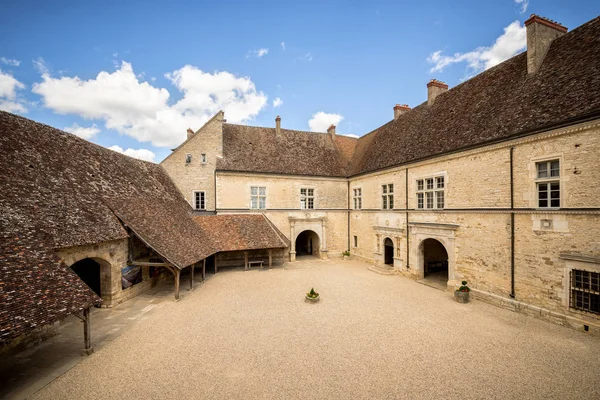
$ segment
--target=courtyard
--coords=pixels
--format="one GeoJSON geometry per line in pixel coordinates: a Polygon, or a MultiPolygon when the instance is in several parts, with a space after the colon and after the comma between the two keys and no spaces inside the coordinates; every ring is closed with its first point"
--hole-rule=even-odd
{"type": "MultiPolygon", "coordinates": [[[[165,301],[141,318],[132,320],[132,324],[118,336],[34,394],[34,399],[239,398],[311,398],[326,399],[359,398],[569,398],[600,398],[600,340],[583,333],[475,301],[465,305],[453,302],[450,293],[425,286],[403,277],[380,275],[367,270],[368,264],[356,261],[324,260],[309,257],[269,270],[224,270],[210,277],[193,292],[183,291],[180,302],[165,301]],[[321,301],[316,304],[304,303],[304,294],[312,287],[321,293],[321,301]]],[[[159,292],[166,299],[170,293],[159,292]]]]}

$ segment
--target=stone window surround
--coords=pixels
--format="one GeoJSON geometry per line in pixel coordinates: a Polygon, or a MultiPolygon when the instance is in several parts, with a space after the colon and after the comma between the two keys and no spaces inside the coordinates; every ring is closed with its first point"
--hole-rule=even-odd
{"type": "Polygon", "coordinates": [[[419,175],[414,178],[413,197],[415,200],[415,204],[414,208],[421,211],[428,210],[435,210],[441,208],[437,208],[437,199],[434,193],[433,199],[433,208],[427,208],[426,203],[425,192],[430,191],[436,192],[439,191],[444,191],[444,208],[446,208],[447,202],[447,190],[449,183],[449,178],[446,170],[442,170],[424,175],[419,175]],[[434,179],[434,188],[431,190],[427,190],[425,186],[425,179],[434,179]],[[440,177],[444,179],[444,188],[440,190],[436,188],[437,183],[435,178],[440,178],[440,177]],[[423,203],[424,207],[422,208],[418,208],[418,193],[423,193],[424,195],[423,203]],[[424,188],[422,191],[418,189],[418,181],[423,179],[424,183],[424,188]]]}
{"type": "Polygon", "coordinates": [[[354,248],[358,248],[359,247],[358,244],[358,237],[357,235],[353,235],[353,246],[354,248]]]}
{"type": "Polygon", "coordinates": [[[352,187],[353,208],[354,210],[358,209],[358,210],[362,209],[362,186],[352,187]],[[357,197],[356,192],[358,190],[360,194],[357,197]],[[357,199],[359,203],[359,207],[355,206],[357,205],[357,199]]]}
{"type": "Polygon", "coordinates": [[[381,209],[384,210],[394,210],[394,197],[396,186],[393,181],[385,184],[381,184],[381,202],[382,200],[381,209]],[[390,185],[392,190],[390,192],[390,185]],[[384,197],[385,199],[385,205],[384,202],[384,197]],[[391,202],[391,207],[390,205],[391,202]]]}
{"type": "Polygon", "coordinates": [[[192,200],[193,204],[192,203],[194,210],[206,210],[206,190],[193,190],[192,200]],[[202,195],[204,203],[204,207],[202,208],[198,207],[198,205],[196,199],[196,195],[197,193],[201,193],[204,195],[202,195]]]}
{"type": "Polygon", "coordinates": [[[374,259],[377,264],[384,264],[384,255],[383,250],[385,245],[385,241],[388,237],[392,242],[394,246],[394,267],[400,269],[404,268],[404,260],[401,258],[402,254],[402,243],[404,243],[403,236],[404,229],[400,228],[385,226],[372,226],[376,239],[376,247],[374,253],[374,259]]]}
{"type": "Polygon", "coordinates": [[[206,164],[207,162],[207,154],[205,153],[201,153],[201,162],[202,164],[206,164]]]}
{"type": "Polygon", "coordinates": [[[300,202],[299,208],[302,210],[312,210],[317,208],[316,199],[317,198],[316,193],[316,188],[312,186],[301,186],[299,192],[300,198],[300,202]],[[308,207],[308,199],[309,199],[312,198],[313,202],[313,207],[311,208],[308,207]],[[305,198],[306,200],[306,208],[302,208],[302,199],[305,198]],[[307,195],[303,195],[301,194],[303,189],[306,189],[307,193],[307,195]],[[312,196],[308,196],[308,190],[312,190],[312,196]]]}
{"type": "Polygon", "coordinates": [[[251,184],[249,185],[248,186],[248,190],[250,194],[249,209],[254,210],[265,210],[268,208],[267,205],[268,196],[267,195],[267,186],[263,184],[251,184]],[[264,203],[266,207],[262,208],[260,207],[260,203],[259,201],[261,197],[264,197],[265,201],[264,203]],[[252,207],[252,197],[257,197],[257,207],[252,207]],[[252,195],[252,188],[254,187],[258,188],[258,192],[259,194],[255,195],[252,195]],[[260,195],[260,191],[260,187],[265,189],[265,195],[260,195]]]}
{"type": "Polygon", "coordinates": [[[570,308],[570,294],[571,287],[570,276],[572,270],[581,270],[600,273],[600,257],[591,257],[579,254],[561,253],[559,257],[565,261],[565,264],[563,276],[563,289],[561,296],[562,304],[566,311],[584,316],[596,317],[597,314],[592,313],[581,310],[570,308]]]}
{"type": "Polygon", "coordinates": [[[539,210],[555,210],[563,207],[567,207],[566,201],[567,197],[565,188],[563,183],[564,179],[565,167],[563,158],[563,154],[555,153],[542,156],[530,158],[529,161],[529,166],[530,188],[532,194],[530,201],[530,207],[539,210]],[[559,180],[560,200],[560,207],[539,207],[538,196],[538,183],[549,180],[559,180]],[[559,177],[545,178],[537,179],[537,163],[552,161],[557,159],[559,162],[559,177]]]}

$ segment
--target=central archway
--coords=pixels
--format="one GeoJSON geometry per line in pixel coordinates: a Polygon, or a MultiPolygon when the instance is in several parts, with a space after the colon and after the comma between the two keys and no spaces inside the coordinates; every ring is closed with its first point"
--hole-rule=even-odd
{"type": "Polygon", "coordinates": [[[448,264],[448,252],[442,243],[435,239],[430,238],[423,241],[421,245],[422,256],[423,264],[424,280],[428,281],[435,284],[439,284],[441,287],[445,288],[447,284],[449,275],[448,264]]]}
{"type": "Polygon", "coordinates": [[[320,244],[319,237],[314,231],[310,230],[305,230],[300,233],[296,238],[295,245],[296,252],[296,256],[309,256],[307,255],[320,256],[320,244]]]}
{"type": "Polygon", "coordinates": [[[393,265],[394,263],[394,247],[393,242],[390,238],[386,238],[384,241],[384,263],[387,265],[393,265]]]}

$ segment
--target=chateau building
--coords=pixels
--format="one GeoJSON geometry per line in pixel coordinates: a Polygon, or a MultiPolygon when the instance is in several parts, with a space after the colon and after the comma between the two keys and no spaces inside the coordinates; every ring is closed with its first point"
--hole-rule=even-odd
{"type": "Polygon", "coordinates": [[[337,135],[333,125],[324,134],[283,129],[280,116],[272,128],[229,124],[221,111],[197,131],[188,130],[188,139],[160,163],[192,207],[201,212],[221,214],[264,214],[290,239],[289,262],[306,253],[322,257],[338,257],[348,249],[352,256],[374,263],[377,272],[402,274],[431,285],[452,289],[466,279],[479,297],[510,307],[588,326],[600,322],[600,181],[596,173],[600,165],[600,17],[570,32],[558,23],[534,15],[526,22],[528,50],[449,90],[446,84],[435,79],[427,84],[427,101],[411,109],[406,105],[395,105],[393,120],[358,139],[337,135]]]}
{"type": "Polygon", "coordinates": [[[572,31],[555,22],[534,15],[526,21],[528,50],[450,89],[445,83],[433,79],[427,85],[427,101],[413,108],[406,105],[393,106],[393,119],[358,139],[336,134],[335,125],[323,133],[289,130],[278,116],[273,128],[228,124],[222,111],[196,131],[189,129],[187,139],[159,165],[133,159],[58,130],[3,111],[0,117],[0,345],[5,345],[75,313],[86,322],[86,350],[91,351],[89,336],[89,308],[95,305],[111,307],[142,292],[166,276],[173,276],[175,299],[179,296],[181,273],[189,279],[189,290],[208,270],[216,273],[220,267],[282,264],[304,256],[339,259],[344,252],[370,263],[375,272],[401,275],[450,291],[466,279],[478,298],[583,329],[600,333],[600,133],[600,16],[572,31]]]}

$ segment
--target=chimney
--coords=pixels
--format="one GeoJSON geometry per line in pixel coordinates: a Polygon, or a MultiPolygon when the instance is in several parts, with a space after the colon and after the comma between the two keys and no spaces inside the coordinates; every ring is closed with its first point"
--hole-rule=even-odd
{"type": "Polygon", "coordinates": [[[281,135],[281,126],[280,128],[281,122],[281,117],[278,115],[275,120],[276,122],[276,135],[279,136],[281,135]]]}
{"type": "Polygon", "coordinates": [[[411,109],[407,104],[401,104],[403,105],[397,104],[393,107],[394,113],[394,120],[397,120],[400,116],[401,115],[406,113],[407,112],[411,109]]]}
{"type": "Polygon", "coordinates": [[[187,140],[188,140],[196,133],[190,128],[188,128],[187,131],[187,140]]]}
{"type": "Polygon", "coordinates": [[[548,51],[553,40],[565,34],[569,29],[554,21],[532,14],[530,18],[525,22],[527,37],[527,68],[528,74],[532,74],[538,71],[548,51]]]}
{"type": "Polygon", "coordinates": [[[336,126],[332,124],[331,124],[327,130],[327,134],[328,133],[333,136],[335,136],[336,132],[336,126]]]}
{"type": "Polygon", "coordinates": [[[440,80],[433,79],[427,84],[428,92],[428,100],[427,102],[430,107],[433,104],[437,96],[447,91],[448,89],[448,85],[440,80]]]}

